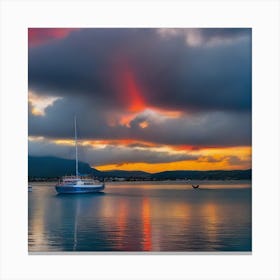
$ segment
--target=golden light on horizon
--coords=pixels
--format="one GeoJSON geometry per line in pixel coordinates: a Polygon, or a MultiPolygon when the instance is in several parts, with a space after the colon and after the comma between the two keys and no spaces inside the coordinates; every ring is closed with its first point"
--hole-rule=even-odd
{"type": "MultiPolygon", "coordinates": [[[[120,170],[133,171],[137,170],[152,173],[176,170],[222,170],[251,169],[251,163],[252,149],[250,146],[236,147],[197,147],[177,145],[162,145],[155,143],[132,139],[81,139],[78,143],[80,146],[93,151],[99,151],[99,153],[107,149],[119,149],[120,153],[146,152],[158,154],[159,153],[167,157],[182,158],[182,160],[167,162],[156,162],[152,163],[139,161],[139,163],[135,157],[135,162],[115,162],[96,165],[91,166],[101,171],[116,170],[120,170]],[[189,157],[189,160],[184,160],[185,157],[189,157]]],[[[68,146],[72,146],[75,144],[73,139],[50,139],[42,137],[36,137],[30,136],[28,140],[36,142],[40,141],[56,145],[68,146]]]]}
{"type": "Polygon", "coordinates": [[[93,167],[101,171],[117,170],[136,171],[136,170],[141,171],[156,173],[156,172],[180,170],[232,170],[231,166],[226,166],[224,162],[218,162],[214,163],[210,162],[203,162],[203,163],[192,160],[190,161],[182,161],[166,163],[142,163],[144,162],[134,163],[112,164],[97,166],[93,167]]]}
{"type": "MultiPolygon", "coordinates": [[[[132,171],[139,170],[153,173],[165,171],[182,170],[199,170],[203,171],[210,170],[222,170],[245,169],[251,169],[251,147],[230,147],[228,148],[218,148],[204,149],[196,151],[190,151],[189,153],[192,155],[199,155],[198,159],[192,160],[187,160],[177,161],[165,163],[157,163],[137,162],[117,164],[108,164],[96,166],[94,167],[101,171],[116,170],[116,169],[121,170],[132,171]],[[232,162],[232,156],[237,162],[232,162]]],[[[157,148],[151,148],[151,150],[159,152],[161,151],[170,152],[172,148],[171,146],[165,146],[157,148]]],[[[176,154],[176,152],[180,154],[176,149],[172,151],[176,154]]]]}

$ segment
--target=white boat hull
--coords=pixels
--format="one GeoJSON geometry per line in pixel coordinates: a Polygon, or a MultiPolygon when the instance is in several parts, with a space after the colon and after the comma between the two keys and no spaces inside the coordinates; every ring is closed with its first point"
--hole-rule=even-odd
{"type": "Polygon", "coordinates": [[[104,190],[105,189],[105,185],[104,184],[100,184],[98,185],[56,185],[55,187],[57,192],[60,193],[68,194],[87,193],[91,193],[100,192],[104,190]]]}

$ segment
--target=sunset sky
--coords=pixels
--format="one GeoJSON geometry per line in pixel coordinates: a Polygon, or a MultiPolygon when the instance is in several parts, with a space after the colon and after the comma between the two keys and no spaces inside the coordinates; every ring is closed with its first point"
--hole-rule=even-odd
{"type": "Polygon", "coordinates": [[[75,29],[71,28],[30,28],[28,32],[29,52],[28,58],[29,144],[29,156],[53,156],[71,159],[75,157],[73,137],[74,132],[73,119],[77,115],[79,144],[79,160],[86,162],[99,170],[141,170],[149,172],[158,172],[168,170],[212,170],[247,169],[251,168],[251,99],[252,95],[251,74],[251,29],[243,28],[168,29],[102,28],[75,29]]]}

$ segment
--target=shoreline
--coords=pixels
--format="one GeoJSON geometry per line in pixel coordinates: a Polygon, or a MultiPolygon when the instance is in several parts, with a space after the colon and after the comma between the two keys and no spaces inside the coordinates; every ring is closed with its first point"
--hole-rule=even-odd
{"type": "MultiPolygon", "coordinates": [[[[161,180],[156,181],[150,180],[151,181],[146,180],[128,181],[106,181],[105,184],[112,184],[116,185],[125,184],[144,184],[142,183],[149,184],[177,184],[175,183],[188,185],[195,184],[206,184],[204,185],[216,184],[220,185],[221,184],[251,184],[253,180],[245,179],[239,180],[187,180],[189,181],[183,180],[165,180],[159,181],[161,180]]],[[[50,181],[28,181],[28,183],[33,184],[35,183],[38,184],[57,183],[57,180],[54,180],[50,181]]]]}

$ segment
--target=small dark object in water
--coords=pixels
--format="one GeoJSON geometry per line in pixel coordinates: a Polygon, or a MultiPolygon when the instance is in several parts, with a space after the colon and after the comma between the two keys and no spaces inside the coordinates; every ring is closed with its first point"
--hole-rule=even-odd
{"type": "Polygon", "coordinates": [[[191,186],[195,189],[199,188],[199,185],[193,185],[191,186]]]}

